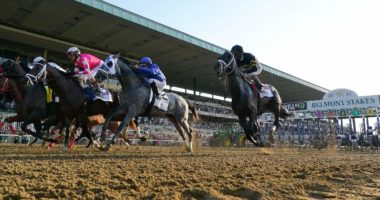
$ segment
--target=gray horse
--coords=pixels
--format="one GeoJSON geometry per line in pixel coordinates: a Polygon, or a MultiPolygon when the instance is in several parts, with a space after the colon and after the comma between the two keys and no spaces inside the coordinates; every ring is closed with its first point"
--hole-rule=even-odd
{"type": "Polygon", "coordinates": [[[279,93],[273,86],[269,85],[274,97],[266,97],[259,99],[258,94],[255,93],[250,84],[242,75],[238,69],[234,56],[231,52],[227,51],[220,56],[219,55],[217,62],[214,67],[218,77],[221,78],[227,76],[227,82],[232,98],[232,109],[239,119],[239,123],[242,127],[248,140],[258,146],[258,138],[259,126],[257,122],[257,117],[263,113],[268,111],[273,113],[275,116],[274,127],[272,130],[272,135],[279,126],[279,117],[284,118],[291,116],[289,112],[281,106],[282,102],[279,93]]]}
{"type": "MultiPolygon", "coordinates": [[[[102,143],[105,141],[105,134],[106,128],[114,116],[121,115],[125,115],[125,116],[111,141],[114,144],[120,133],[125,125],[136,116],[143,116],[166,117],[173,123],[185,143],[189,153],[193,151],[192,144],[192,132],[193,132],[188,123],[189,107],[192,112],[192,120],[195,121],[199,119],[195,107],[189,104],[184,98],[177,94],[173,93],[167,93],[169,101],[167,111],[164,111],[150,105],[152,94],[151,89],[138,74],[136,74],[129,61],[119,56],[111,55],[106,59],[105,64],[99,69],[109,75],[116,75],[122,87],[122,90],[120,94],[120,105],[109,113],[103,126],[101,136],[100,138],[102,143]],[[183,132],[187,133],[187,140],[183,132]]],[[[110,143],[107,143],[105,150],[109,148],[110,143]]]]}

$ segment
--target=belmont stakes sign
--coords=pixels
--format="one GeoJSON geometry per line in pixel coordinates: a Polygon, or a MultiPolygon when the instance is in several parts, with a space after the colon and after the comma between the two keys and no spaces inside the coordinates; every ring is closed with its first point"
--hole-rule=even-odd
{"type": "Polygon", "coordinates": [[[379,96],[374,95],[376,96],[368,96],[354,97],[348,98],[330,99],[326,100],[308,101],[307,104],[307,110],[311,111],[322,110],[337,110],[341,109],[362,108],[376,108],[380,106],[379,100],[379,96]]]}

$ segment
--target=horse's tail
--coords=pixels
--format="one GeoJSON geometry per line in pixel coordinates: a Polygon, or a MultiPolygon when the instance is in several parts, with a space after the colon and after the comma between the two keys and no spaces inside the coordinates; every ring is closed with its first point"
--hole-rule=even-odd
{"type": "Polygon", "coordinates": [[[192,121],[195,122],[196,122],[200,119],[195,107],[195,105],[186,100],[186,101],[188,105],[188,106],[192,112],[192,121]]]}
{"type": "Polygon", "coordinates": [[[287,110],[287,109],[282,106],[280,108],[280,116],[279,117],[284,119],[288,119],[286,118],[290,117],[294,115],[287,110]]]}

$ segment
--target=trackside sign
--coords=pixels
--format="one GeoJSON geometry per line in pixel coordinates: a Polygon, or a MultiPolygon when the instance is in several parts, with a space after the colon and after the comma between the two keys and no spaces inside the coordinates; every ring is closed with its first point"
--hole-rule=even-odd
{"type": "Polygon", "coordinates": [[[313,111],[318,110],[334,110],[341,109],[360,108],[379,107],[380,105],[379,100],[379,96],[359,96],[361,97],[335,99],[323,100],[311,101],[307,101],[307,110],[313,111]]]}

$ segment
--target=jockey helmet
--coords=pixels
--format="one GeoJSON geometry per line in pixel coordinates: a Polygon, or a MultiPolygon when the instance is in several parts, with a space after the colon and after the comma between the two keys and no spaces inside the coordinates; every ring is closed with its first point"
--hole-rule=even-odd
{"type": "Polygon", "coordinates": [[[243,52],[243,47],[239,45],[235,45],[231,48],[231,52],[235,54],[236,53],[243,53],[244,51],[243,52]]]}
{"type": "Polygon", "coordinates": [[[43,57],[39,56],[37,58],[36,56],[33,60],[33,64],[44,64],[46,61],[43,57]]]}
{"type": "Polygon", "coordinates": [[[80,55],[81,53],[79,49],[80,48],[75,47],[71,47],[67,50],[66,54],[69,55],[74,55],[76,57],[80,55]]]}
{"type": "Polygon", "coordinates": [[[144,57],[140,59],[139,64],[146,65],[151,65],[152,63],[152,62],[151,58],[147,57],[144,57]]]}

